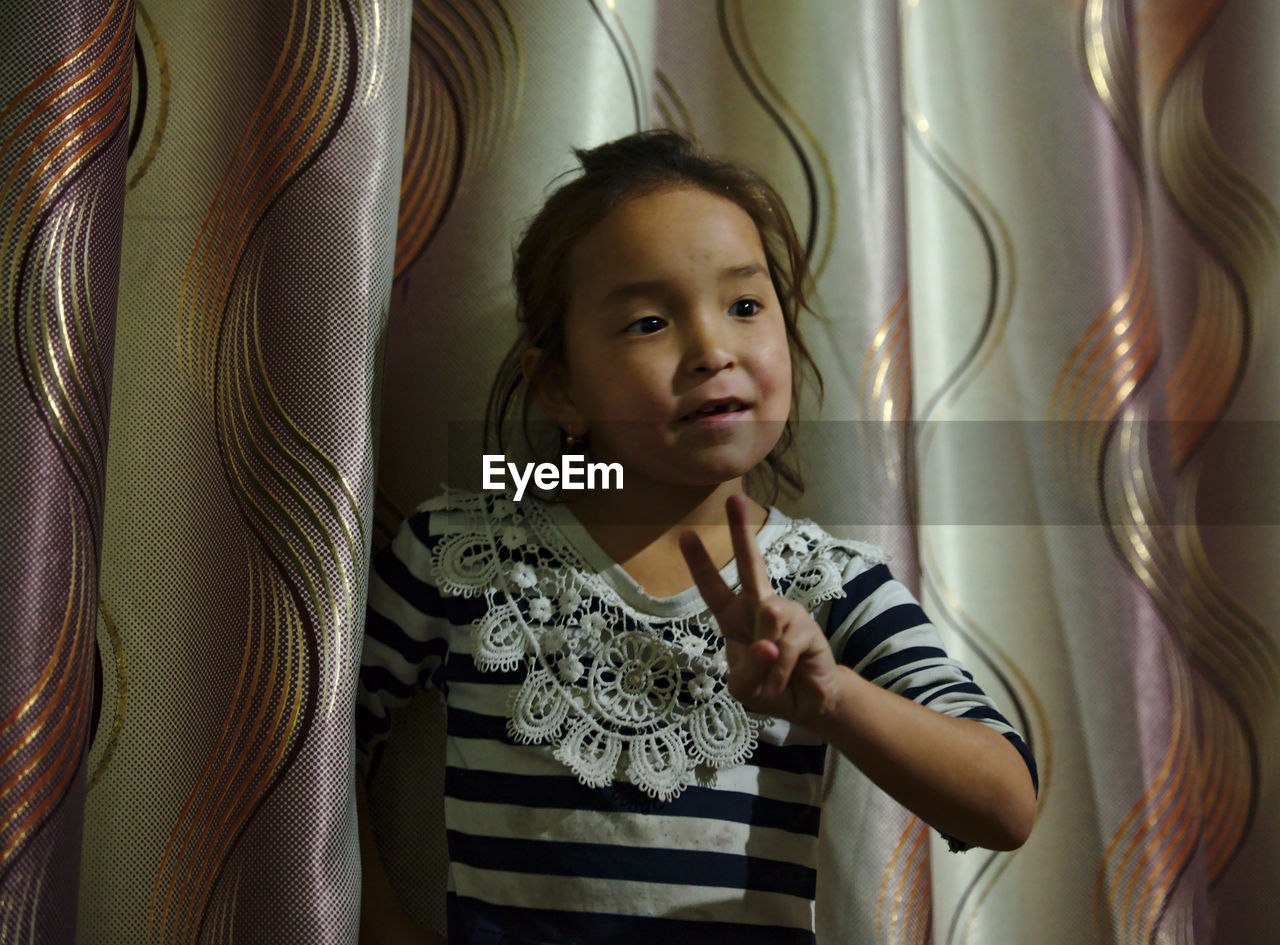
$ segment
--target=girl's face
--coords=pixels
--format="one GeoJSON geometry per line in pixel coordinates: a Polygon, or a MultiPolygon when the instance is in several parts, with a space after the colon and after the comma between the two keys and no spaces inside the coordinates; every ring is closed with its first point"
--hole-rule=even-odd
{"type": "Polygon", "coordinates": [[[561,392],[557,418],[570,433],[589,433],[593,460],[622,463],[629,483],[635,475],[671,485],[715,485],[745,475],[768,455],[783,431],[791,403],[791,359],[782,308],[774,290],[759,232],[751,217],[732,201],[695,187],[682,187],[633,198],[613,210],[573,246],[569,260],[571,287],[566,326],[566,363],[557,375],[561,392]]]}

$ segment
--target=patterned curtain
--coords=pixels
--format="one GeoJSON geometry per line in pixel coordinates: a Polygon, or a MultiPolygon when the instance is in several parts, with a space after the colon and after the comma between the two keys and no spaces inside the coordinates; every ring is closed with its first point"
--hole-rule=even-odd
{"type": "MultiPolygon", "coordinates": [[[[577,146],[657,125],[678,128],[764,172],[787,197],[818,278],[818,313],[806,330],[827,382],[824,402],[807,404],[799,447],[811,487],[788,511],[887,546],[953,649],[1028,736],[1041,768],[1040,823],[1022,851],[955,855],[845,763],[831,765],[819,885],[820,942],[885,945],[1229,945],[1280,940],[1280,759],[1280,505],[1272,469],[1279,460],[1280,7],[1267,0],[85,0],[7,4],[0,70],[0,283],[7,329],[0,353],[0,591],[9,657],[0,669],[0,941],[51,943],[354,943],[359,883],[351,789],[353,699],[368,556],[441,481],[479,479],[474,437],[490,376],[512,335],[509,247],[577,146]]],[[[442,926],[443,874],[442,781],[440,714],[428,696],[403,712],[371,790],[376,829],[402,900],[422,920],[442,926]]]]}

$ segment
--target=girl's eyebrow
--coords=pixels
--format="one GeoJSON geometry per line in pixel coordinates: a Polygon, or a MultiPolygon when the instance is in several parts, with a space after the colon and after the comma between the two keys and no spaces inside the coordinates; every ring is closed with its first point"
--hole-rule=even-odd
{"type": "Polygon", "coordinates": [[[620,284],[613,287],[607,292],[602,301],[606,305],[624,302],[637,298],[650,298],[664,293],[668,288],[668,284],[663,280],[647,280],[620,284]]]}
{"type": "MultiPolygon", "coordinates": [[[[666,280],[657,279],[623,283],[615,286],[608,291],[602,301],[605,306],[638,298],[650,298],[668,293],[670,285],[666,280]]],[[[718,278],[720,282],[739,281],[766,273],[764,268],[759,263],[749,262],[722,269],[718,278]]]]}
{"type": "Polygon", "coordinates": [[[726,268],[720,273],[720,281],[739,280],[766,273],[764,269],[760,264],[754,262],[750,262],[743,264],[726,268]]]}

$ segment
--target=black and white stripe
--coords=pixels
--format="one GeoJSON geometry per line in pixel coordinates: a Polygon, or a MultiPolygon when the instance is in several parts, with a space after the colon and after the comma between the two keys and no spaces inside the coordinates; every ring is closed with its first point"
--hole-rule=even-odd
{"type": "MultiPolygon", "coordinates": [[[[520,745],[506,731],[508,701],[525,672],[480,672],[472,659],[470,630],[484,612],[484,598],[444,597],[430,582],[430,547],[444,531],[440,513],[418,512],[373,564],[357,711],[361,762],[367,766],[374,745],[390,732],[392,710],[425,686],[436,686],[446,697],[445,815],[450,856],[450,940],[487,943],[637,941],[813,944],[813,903],[825,746],[809,733],[781,721],[762,732],[759,746],[747,763],[719,773],[714,787],[690,787],[669,802],[656,801],[621,779],[606,788],[587,788],[543,745],[520,745]]],[[[1011,739],[1031,764],[1027,748],[966,671],[947,656],[921,608],[886,567],[855,556],[843,573],[845,597],[820,606],[814,617],[827,628],[837,659],[878,684],[947,714],[978,719],[1011,739]]]]}

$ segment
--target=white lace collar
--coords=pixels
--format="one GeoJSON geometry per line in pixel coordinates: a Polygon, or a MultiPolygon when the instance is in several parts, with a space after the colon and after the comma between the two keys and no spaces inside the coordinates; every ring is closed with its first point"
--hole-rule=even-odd
{"type": "MultiPolygon", "coordinates": [[[[597,573],[613,589],[626,605],[651,616],[669,618],[688,616],[705,611],[705,605],[696,586],[692,586],[672,596],[661,598],[653,597],[618,563],[603,550],[565,503],[541,503],[541,511],[579,555],[587,570],[597,573]]],[[[793,521],[776,507],[769,507],[767,518],[755,538],[762,548],[767,548],[785,533],[793,521]]],[[[732,560],[720,572],[723,579],[731,588],[738,585],[737,563],[732,560]]]]}
{"type": "MultiPolygon", "coordinates": [[[[508,671],[524,665],[528,671],[508,706],[508,732],[521,743],[554,745],[554,755],[590,787],[610,785],[621,769],[632,783],[651,796],[670,801],[692,783],[714,784],[716,770],[743,764],[756,749],[758,731],[771,720],[747,710],[727,692],[723,641],[695,586],[664,600],[653,598],[603,552],[567,508],[530,498],[516,504],[508,496],[450,490],[421,506],[422,510],[455,512],[431,555],[433,578],[442,595],[485,596],[486,614],[472,629],[472,656],[480,671],[508,671]]],[[[856,554],[871,562],[887,560],[883,551],[873,545],[836,539],[808,520],[792,520],[774,507],[758,537],[775,589],[812,611],[821,603],[841,596],[844,565],[856,554]]],[[[737,585],[736,565],[732,562],[720,573],[731,587],[737,585]]]]}

